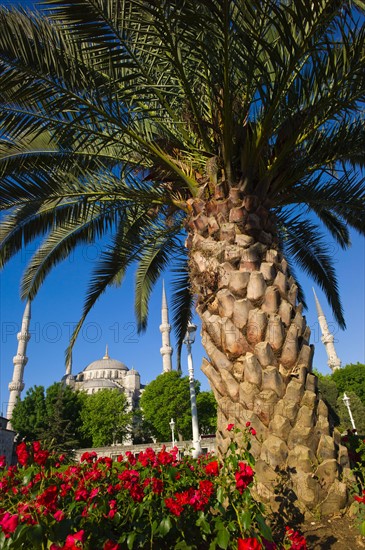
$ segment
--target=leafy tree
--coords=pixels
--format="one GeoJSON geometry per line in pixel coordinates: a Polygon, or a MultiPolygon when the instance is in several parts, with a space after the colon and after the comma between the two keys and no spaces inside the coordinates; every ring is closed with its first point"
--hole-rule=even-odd
{"type": "MultiPolygon", "coordinates": [[[[169,423],[172,417],[175,423],[175,433],[184,439],[191,439],[191,407],[190,400],[189,381],[188,377],[183,377],[176,371],[171,371],[160,375],[146,386],[141,396],[140,405],[143,417],[145,421],[150,428],[152,434],[158,441],[171,441],[171,434],[169,423]]],[[[199,394],[199,384],[197,381],[196,386],[196,393],[199,394]]]]}
{"type": "Polygon", "coordinates": [[[345,392],[351,392],[355,393],[365,406],[365,365],[358,362],[357,364],[349,364],[342,368],[335,371],[332,375],[332,379],[336,385],[339,393],[341,395],[345,392]]]}
{"type": "Polygon", "coordinates": [[[47,443],[49,448],[52,447],[60,451],[64,451],[89,445],[90,441],[83,433],[81,429],[82,425],[81,414],[85,398],[83,392],[75,392],[69,387],[61,383],[55,383],[47,389],[45,399],[46,414],[43,428],[39,432],[39,437],[47,443]]]}
{"type": "Polygon", "coordinates": [[[217,427],[217,404],[213,394],[211,391],[200,392],[197,396],[197,406],[199,425],[199,430],[201,435],[215,434],[217,427]]]}
{"type": "Polygon", "coordinates": [[[103,446],[110,445],[117,442],[122,442],[125,437],[129,434],[132,420],[132,414],[127,411],[128,407],[128,403],[125,395],[116,389],[111,390],[107,389],[103,389],[93,394],[86,395],[81,413],[82,425],[82,430],[85,435],[91,438],[92,446],[103,446]]]}
{"type": "Polygon", "coordinates": [[[14,408],[12,418],[12,425],[14,430],[19,433],[19,437],[29,441],[38,440],[40,431],[45,427],[46,408],[45,401],[45,392],[43,386],[35,386],[28,389],[25,396],[21,402],[19,399],[14,408]]]}
{"type": "Polygon", "coordinates": [[[14,429],[18,432],[20,437],[30,441],[40,439],[49,446],[62,452],[88,443],[80,432],[81,422],[81,412],[83,401],[83,397],[79,392],[75,392],[61,383],[55,383],[45,390],[43,386],[35,386],[27,391],[23,400],[18,402],[13,410],[12,422],[14,429]]]}
{"type": "MultiPolygon", "coordinates": [[[[218,403],[219,450],[224,453],[233,434],[226,431],[227,419],[240,426],[256,411],[266,430],[270,426],[273,393],[262,389],[258,372],[255,380],[260,397],[241,379],[246,363],[277,368],[274,378],[279,396],[291,380],[310,367],[309,332],[302,314],[303,293],[295,282],[294,265],[298,265],[323,289],[341,328],[345,325],[332,256],[323,228],[345,249],[350,245],[349,227],[365,234],[364,202],[365,184],[359,167],[364,166],[365,69],[362,0],[264,0],[140,1],[134,0],[80,0],[76,2],[45,0],[43,17],[2,9],[0,15],[0,202],[5,211],[0,230],[0,260],[3,265],[22,247],[42,236],[43,241],[28,264],[22,283],[22,297],[33,299],[50,270],[82,243],[111,238],[96,266],[87,295],[83,315],[73,337],[73,343],[88,312],[108,285],[121,282],[129,265],[137,263],[135,308],[140,330],[146,327],[149,296],[161,272],[170,265],[175,273],[174,319],[179,348],[185,333],[194,296],[202,324],[203,343],[209,359],[202,364],[218,403]]],[[[255,452],[261,454],[259,440],[255,452]]]]}

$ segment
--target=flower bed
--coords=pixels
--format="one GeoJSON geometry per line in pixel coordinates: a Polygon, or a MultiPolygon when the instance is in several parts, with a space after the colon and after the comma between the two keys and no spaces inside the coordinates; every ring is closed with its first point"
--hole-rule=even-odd
{"type": "Polygon", "coordinates": [[[250,491],[254,478],[254,461],[249,451],[250,425],[244,434],[247,449],[239,453],[234,443],[223,462],[210,455],[194,460],[190,457],[177,458],[177,448],[169,452],[163,447],[157,454],[150,448],[136,456],[128,452],[114,461],[105,457],[98,458],[96,453],[84,453],[80,463],[67,464],[64,456],[57,456],[41,448],[38,441],[29,446],[23,443],[18,446],[17,452],[19,464],[6,469],[2,463],[0,477],[1,498],[0,503],[0,548],[17,549],[23,548],[59,550],[73,549],[106,550],[159,549],[202,550],[229,549],[250,550],[285,548],[296,550],[306,550],[305,539],[288,527],[284,543],[275,543],[270,530],[265,521],[263,506],[254,500],[250,491]]]}

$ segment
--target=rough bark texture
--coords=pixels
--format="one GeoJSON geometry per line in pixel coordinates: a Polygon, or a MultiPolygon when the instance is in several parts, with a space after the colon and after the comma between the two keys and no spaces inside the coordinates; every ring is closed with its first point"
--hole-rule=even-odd
{"type": "Polygon", "coordinates": [[[325,515],[336,513],[347,505],[347,486],[342,480],[350,473],[347,451],[340,443],[339,433],[330,425],[327,407],[319,397],[316,376],[310,372],[314,347],[309,344],[310,331],[297,300],[297,285],[288,273],[287,264],[278,247],[275,224],[269,210],[254,196],[245,196],[237,189],[231,189],[228,197],[217,188],[215,197],[203,200],[198,198],[190,200],[191,213],[187,224],[189,235],[187,241],[190,257],[191,281],[198,300],[197,310],[202,320],[202,338],[209,360],[203,360],[202,370],[208,378],[218,403],[217,447],[220,453],[225,454],[233,434],[225,429],[230,422],[243,429],[249,420],[256,431],[252,449],[256,459],[257,491],[261,499],[274,503],[278,510],[284,506],[282,499],[284,492],[293,507],[295,501],[302,512],[309,511],[325,515]],[[278,489],[281,496],[273,497],[278,489]]]}

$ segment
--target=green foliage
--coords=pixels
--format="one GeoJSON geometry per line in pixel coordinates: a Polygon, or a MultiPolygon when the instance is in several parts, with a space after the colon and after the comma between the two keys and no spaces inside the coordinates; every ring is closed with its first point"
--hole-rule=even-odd
{"type": "MultiPolygon", "coordinates": [[[[358,433],[365,436],[365,406],[360,399],[354,392],[350,391],[346,391],[346,395],[350,398],[350,406],[355,425],[358,433]]],[[[343,395],[340,395],[337,401],[337,409],[340,422],[339,430],[343,432],[348,429],[352,429],[352,426],[348,410],[343,400],[343,395]]]]}
{"type": "Polygon", "coordinates": [[[199,425],[199,430],[201,435],[215,434],[217,427],[217,403],[214,396],[212,391],[206,391],[198,393],[196,401],[197,401],[197,406],[199,425]]]}
{"type": "Polygon", "coordinates": [[[90,438],[93,446],[104,446],[123,441],[130,431],[130,427],[132,422],[132,414],[127,412],[128,406],[126,396],[117,389],[103,389],[93,394],[89,394],[84,397],[84,403],[81,413],[82,427],[82,431],[86,436],[90,438]]]}
{"type": "Polygon", "coordinates": [[[350,398],[350,406],[358,432],[365,434],[365,365],[358,363],[356,364],[349,364],[329,375],[325,375],[315,372],[318,377],[318,386],[323,398],[329,407],[332,416],[336,426],[342,431],[351,428],[350,418],[346,407],[343,401],[343,396],[345,392],[350,398]]]}
{"type": "Polygon", "coordinates": [[[41,439],[49,448],[64,451],[90,443],[81,432],[81,411],[83,404],[83,397],[79,392],[75,392],[61,383],[55,383],[45,390],[43,386],[36,386],[28,390],[23,400],[18,402],[14,408],[12,420],[13,427],[19,434],[20,438],[30,441],[41,439]]]}
{"type": "Polygon", "coordinates": [[[355,393],[365,406],[365,365],[358,362],[357,364],[350,364],[334,372],[331,377],[337,387],[339,394],[341,395],[345,392],[351,392],[355,393]]]}
{"type": "Polygon", "coordinates": [[[5,213],[0,226],[0,266],[4,264],[26,244],[42,241],[23,273],[22,296],[32,300],[52,268],[66,258],[77,246],[104,238],[104,246],[90,283],[82,317],[72,339],[73,343],[87,314],[108,286],[122,283],[126,270],[136,262],[136,314],[140,331],[146,327],[150,294],[160,274],[168,267],[179,265],[174,321],[180,349],[191,305],[184,231],[192,197],[213,197],[217,185],[239,188],[245,194],[256,195],[263,204],[271,204],[279,240],[292,272],[294,263],[315,279],[325,293],[340,326],[345,326],[331,251],[324,228],[343,249],[349,246],[349,226],[364,234],[364,179],[359,167],[364,167],[364,99],[365,93],[363,1],[285,0],[266,2],[225,0],[142,2],[134,0],[80,0],[76,2],[46,0],[39,5],[41,16],[4,8],[0,9],[0,125],[4,139],[0,140],[0,204],[5,213]]]}
{"type": "Polygon", "coordinates": [[[35,386],[27,390],[26,394],[22,401],[19,400],[14,407],[12,418],[12,425],[15,431],[19,433],[20,438],[32,441],[39,438],[39,431],[44,428],[46,413],[45,397],[44,386],[35,386]]]}
{"type": "MultiPolygon", "coordinates": [[[[160,375],[146,386],[140,400],[140,405],[144,419],[150,427],[152,435],[159,441],[171,441],[171,432],[169,424],[172,417],[175,422],[175,434],[179,434],[184,439],[191,439],[191,407],[190,400],[189,381],[188,377],[183,377],[176,371],[172,371],[160,375]]],[[[196,393],[199,394],[199,383],[196,381],[196,393]]]]}

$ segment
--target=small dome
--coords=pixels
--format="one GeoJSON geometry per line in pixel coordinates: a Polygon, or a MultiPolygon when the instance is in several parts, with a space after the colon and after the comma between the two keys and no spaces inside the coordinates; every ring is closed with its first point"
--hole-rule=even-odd
{"type": "Polygon", "coordinates": [[[108,352],[108,346],[106,352],[103,358],[95,361],[91,363],[85,368],[83,372],[87,371],[100,370],[119,370],[128,371],[128,367],[123,363],[117,360],[110,358],[108,352]]]}

